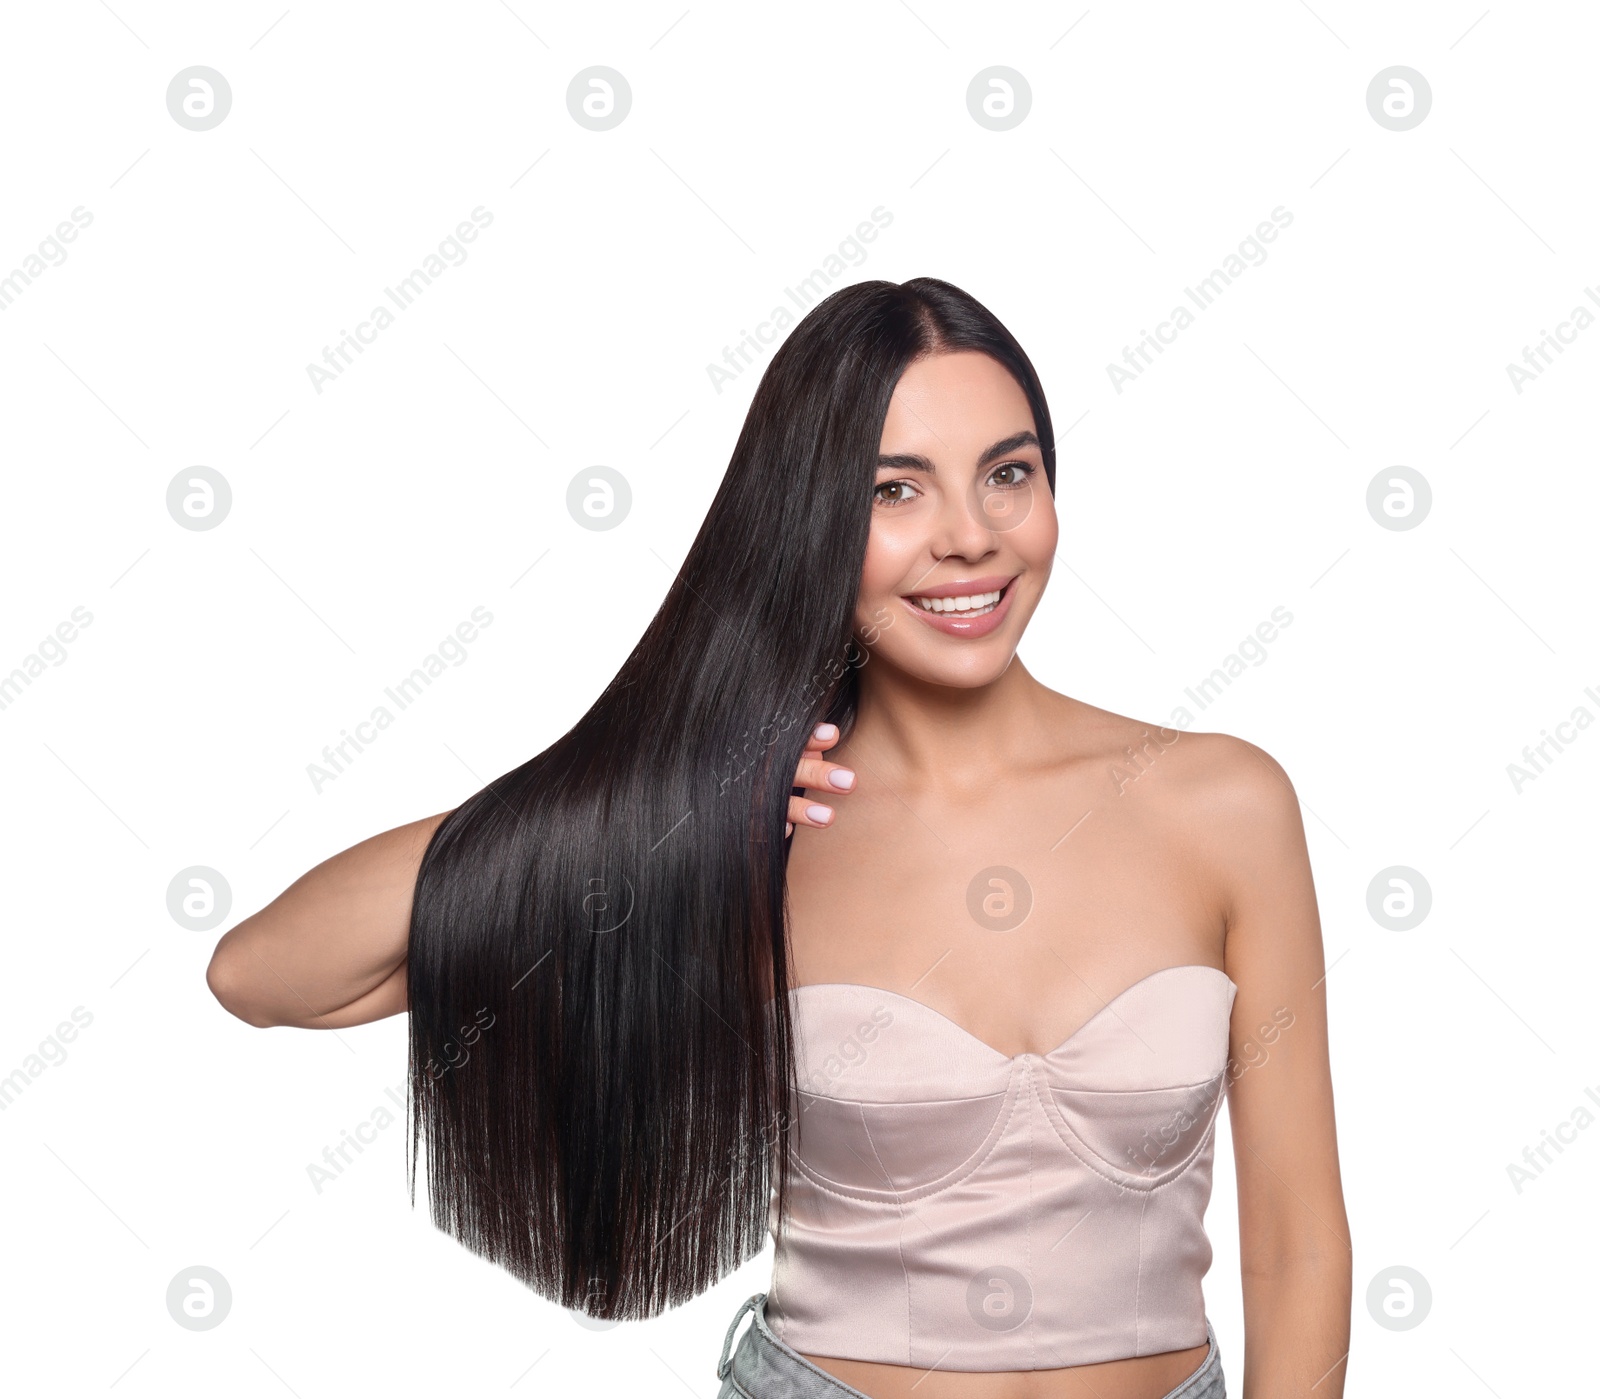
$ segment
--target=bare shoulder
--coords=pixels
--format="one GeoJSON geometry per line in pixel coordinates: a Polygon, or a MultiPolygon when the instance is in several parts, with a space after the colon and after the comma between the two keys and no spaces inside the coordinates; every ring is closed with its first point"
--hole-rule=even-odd
{"type": "Polygon", "coordinates": [[[1297,920],[1313,930],[1316,926],[1308,851],[1298,795],[1284,766],[1260,746],[1230,734],[1182,732],[1172,749],[1171,779],[1162,790],[1170,827],[1188,852],[1197,876],[1208,886],[1230,932],[1230,959],[1238,952],[1234,936],[1249,910],[1270,907],[1276,911],[1267,921],[1281,926],[1297,920]]]}
{"type": "Polygon", "coordinates": [[[1235,800],[1248,797],[1258,788],[1260,799],[1271,800],[1272,787],[1293,794],[1286,772],[1274,758],[1259,746],[1231,734],[1183,730],[1101,708],[1083,701],[1056,695],[1070,740],[1071,756],[1078,761],[1122,762],[1135,777],[1164,766],[1173,783],[1193,796],[1206,793],[1235,800]]]}
{"type": "Polygon", "coordinates": [[[1073,755],[1078,762],[1102,768],[1111,791],[1120,797],[1136,799],[1150,821],[1180,833],[1213,863],[1260,855],[1275,846],[1290,849],[1303,841],[1299,799],[1287,772],[1277,759],[1258,745],[1231,734],[1182,730],[1072,701],[1073,755]]]}
{"type": "Polygon", "coordinates": [[[1230,734],[1167,730],[1168,735],[1178,735],[1173,747],[1186,749],[1178,766],[1179,784],[1191,814],[1211,820],[1249,825],[1278,822],[1292,814],[1298,819],[1299,802],[1290,777],[1278,760],[1257,744],[1230,734]]]}
{"type": "Polygon", "coordinates": [[[1188,830],[1196,849],[1220,866],[1233,866],[1241,860],[1251,864],[1268,857],[1273,850],[1287,853],[1304,842],[1299,799],[1289,775],[1280,762],[1260,746],[1232,734],[1164,730],[1171,749],[1165,755],[1170,780],[1161,784],[1160,792],[1168,813],[1188,830]]]}

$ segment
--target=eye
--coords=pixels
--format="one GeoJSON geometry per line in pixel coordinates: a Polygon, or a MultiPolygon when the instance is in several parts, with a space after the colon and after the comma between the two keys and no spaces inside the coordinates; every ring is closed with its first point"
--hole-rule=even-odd
{"type": "Polygon", "coordinates": [[[893,480],[878,484],[874,489],[874,504],[891,508],[907,503],[921,494],[911,482],[904,480],[893,480]]]}
{"type": "Polygon", "coordinates": [[[1010,462],[999,465],[990,473],[989,483],[1001,489],[1017,489],[1027,484],[1027,479],[1033,475],[1036,469],[1033,465],[1025,462],[1010,462]]]}

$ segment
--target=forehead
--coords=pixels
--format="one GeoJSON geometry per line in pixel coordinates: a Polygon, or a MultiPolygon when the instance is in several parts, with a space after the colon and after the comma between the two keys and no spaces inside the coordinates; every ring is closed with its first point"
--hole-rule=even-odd
{"type": "Polygon", "coordinates": [[[880,451],[886,454],[914,452],[934,458],[941,456],[964,457],[1013,432],[1036,429],[1026,395],[1009,372],[998,361],[976,351],[958,351],[928,356],[909,365],[895,387],[885,420],[880,451]]]}

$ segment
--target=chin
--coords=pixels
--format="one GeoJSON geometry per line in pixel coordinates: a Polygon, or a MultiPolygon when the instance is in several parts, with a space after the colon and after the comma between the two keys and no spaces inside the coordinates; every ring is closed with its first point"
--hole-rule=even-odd
{"type": "Polygon", "coordinates": [[[1014,658],[1014,650],[991,658],[973,656],[957,662],[921,656],[898,657],[881,653],[878,659],[910,678],[928,684],[960,689],[978,689],[993,683],[1002,676],[1014,658]]]}

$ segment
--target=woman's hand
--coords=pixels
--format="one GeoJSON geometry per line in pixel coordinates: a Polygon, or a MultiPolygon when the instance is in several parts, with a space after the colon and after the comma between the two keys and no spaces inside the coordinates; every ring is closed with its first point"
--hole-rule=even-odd
{"type": "MultiPolygon", "coordinates": [[[[795,786],[823,791],[831,797],[853,790],[857,775],[850,769],[826,760],[821,755],[839,741],[839,729],[834,725],[825,723],[817,726],[809,739],[796,771],[795,786]]],[[[785,836],[791,836],[795,825],[826,827],[834,820],[833,808],[800,796],[790,796],[785,836]]]]}

